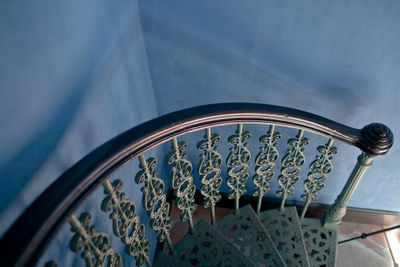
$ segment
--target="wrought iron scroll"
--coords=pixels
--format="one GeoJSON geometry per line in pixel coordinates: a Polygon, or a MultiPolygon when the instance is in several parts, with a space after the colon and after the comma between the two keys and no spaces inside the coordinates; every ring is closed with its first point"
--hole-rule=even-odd
{"type": "Polygon", "coordinates": [[[73,252],[78,253],[82,250],[81,257],[85,260],[86,266],[93,267],[98,266],[119,267],[123,266],[121,254],[116,253],[110,244],[110,240],[107,234],[102,232],[97,232],[94,226],[91,226],[91,214],[85,212],[80,215],[79,219],[73,215],[70,217],[69,221],[72,227],[71,231],[75,233],[70,242],[70,248],[73,252]]]}
{"type": "Polygon", "coordinates": [[[297,136],[288,140],[288,144],[289,148],[287,153],[282,160],[282,165],[281,174],[278,178],[278,181],[280,190],[276,191],[278,196],[282,197],[282,200],[280,209],[283,211],[286,198],[294,193],[293,189],[294,185],[298,182],[299,178],[299,174],[301,170],[300,166],[304,164],[305,160],[304,151],[304,146],[309,144],[309,140],[303,136],[304,132],[303,130],[299,130],[297,136]]]}
{"type": "Polygon", "coordinates": [[[221,137],[216,134],[211,134],[211,129],[207,127],[204,137],[205,139],[199,142],[197,146],[199,150],[203,150],[204,152],[201,156],[201,158],[198,169],[201,179],[202,186],[201,189],[201,193],[203,194],[204,198],[203,206],[206,208],[210,207],[212,224],[215,225],[215,206],[217,202],[221,199],[220,191],[220,187],[222,182],[220,166],[222,162],[222,156],[217,152],[218,146],[217,148],[216,143],[220,141],[221,137]]]}
{"type": "Polygon", "coordinates": [[[175,137],[172,141],[172,152],[169,153],[167,157],[169,164],[172,164],[171,171],[171,184],[173,189],[176,196],[176,204],[181,213],[181,221],[188,221],[190,230],[192,231],[194,227],[192,217],[193,213],[196,209],[196,205],[194,202],[194,197],[196,189],[195,185],[193,183],[193,178],[191,175],[192,169],[192,165],[184,153],[187,146],[183,141],[179,143],[175,137]]]}
{"type": "Polygon", "coordinates": [[[161,252],[158,254],[153,266],[158,267],[192,267],[193,265],[187,263],[182,261],[177,258],[173,256],[171,256],[162,252],[161,252]]]}
{"type": "Polygon", "coordinates": [[[102,202],[101,209],[106,212],[110,212],[112,210],[110,217],[113,222],[113,230],[115,235],[120,238],[122,242],[126,245],[126,249],[127,253],[135,258],[137,266],[141,266],[146,262],[147,266],[152,266],[148,256],[151,246],[151,244],[146,240],[145,233],[145,226],[140,221],[139,217],[135,213],[136,208],[134,202],[125,198],[125,194],[121,192],[123,185],[122,180],[116,180],[111,184],[107,179],[103,184],[106,196],[102,202]]]}
{"type": "Polygon", "coordinates": [[[333,141],[331,138],[326,145],[317,147],[317,151],[320,153],[316,155],[316,159],[310,164],[309,170],[308,177],[305,181],[304,185],[305,189],[305,194],[301,195],[301,199],[305,200],[305,204],[300,217],[301,221],[304,217],[310,203],[317,200],[319,191],[324,187],[327,176],[332,170],[332,159],[334,154],[337,154],[337,148],[333,146],[332,147],[333,141]]]}
{"type": "Polygon", "coordinates": [[[335,266],[336,258],[337,236],[337,230],[330,230],[322,226],[320,221],[315,219],[307,218],[302,219],[302,231],[304,240],[307,250],[309,259],[311,266],[320,267],[335,266]]]}
{"type": "Polygon", "coordinates": [[[252,135],[247,131],[243,131],[243,125],[238,123],[236,134],[229,137],[228,142],[233,145],[230,149],[230,151],[226,161],[229,176],[227,180],[227,183],[230,189],[229,199],[235,199],[235,211],[239,211],[239,202],[240,196],[244,195],[246,192],[245,184],[249,176],[247,170],[248,166],[247,162],[248,162],[251,156],[250,152],[247,147],[248,143],[246,142],[252,135]]]}
{"type": "Polygon", "coordinates": [[[233,212],[218,220],[217,228],[224,236],[228,240],[245,255],[251,259],[255,263],[259,266],[274,267],[287,267],[273,243],[269,235],[251,206],[248,205],[240,208],[240,213],[235,213],[233,212]]]}
{"type": "Polygon", "coordinates": [[[244,255],[230,242],[221,235],[217,229],[209,224],[203,219],[196,224],[195,229],[196,234],[188,234],[183,237],[176,247],[176,253],[179,260],[183,261],[189,265],[196,266],[256,266],[248,257],[244,255]]]}
{"type": "Polygon", "coordinates": [[[278,132],[274,132],[275,128],[275,125],[270,125],[267,135],[260,136],[259,142],[265,146],[260,147],[260,150],[257,156],[255,161],[256,165],[256,173],[253,177],[253,181],[255,185],[255,189],[252,195],[258,197],[257,214],[261,213],[260,212],[262,199],[264,195],[270,191],[270,181],[274,175],[275,161],[278,159],[279,155],[278,151],[276,147],[277,145],[276,141],[281,138],[281,134],[278,132]]]}
{"type": "Polygon", "coordinates": [[[140,170],[135,177],[135,181],[138,185],[144,183],[144,187],[141,189],[143,193],[142,203],[150,218],[151,227],[157,232],[159,241],[162,242],[165,240],[171,253],[174,254],[173,248],[169,233],[172,227],[172,222],[169,215],[170,207],[166,200],[166,196],[164,193],[165,186],[164,181],[157,177],[157,173],[153,171],[156,165],[156,161],[153,157],[146,160],[143,154],[139,156],[141,172],[140,170]]]}
{"type": "Polygon", "coordinates": [[[283,210],[276,209],[272,209],[261,212],[259,217],[279,252],[281,256],[285,261],[288,266],[312,266],[309,265],[307,253],[299,220],[296,207],[288,207],[283,210]]]}

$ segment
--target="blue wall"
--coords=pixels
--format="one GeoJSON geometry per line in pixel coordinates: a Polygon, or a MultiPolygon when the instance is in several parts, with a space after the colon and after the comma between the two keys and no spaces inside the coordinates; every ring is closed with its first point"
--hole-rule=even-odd
{"type": "MultiPolygon", "coordinates": [[[[312,112],[357,128],[376,121],[386,124],[393,130],[396,140],[400,137],[399,103],[400,97],[400,2],[395,0],[373,1],[358,0],[354,1],[319,1],[315,0],[299,1],[264,1],[260,0],[244,1],[144,1],[139,1],[140,12],[153,85],[160,114],[187,107],[211,103],[236,101],[266,103],[286,106],[312,112]]],[[[376,158],[374,165],[366,174],[350,203],[354,207],[400,211],[400,144],[395,140],[394,148],[383,158],[376,158]]],[[[349,173],[332,173],[328,186],[322,191],[327,195],[323,202],[331,203],[339,192],[349,173]]],[[[342,160],[354,165],[356,154],[343,148],[340,152],[342,160]]]]}
{"type": "MultiPolygon", "coordinates": [[[[115,135],[144,121],[168,112],[196,105],[231,101],[268,103],[306,110],[355,127],[361,127],[376,120],[391,126],[397,140],[400,132],[399,108],[400,98],[400,2],[394,0],[372,1],[260,1],[199,1],[195,2],[169,1],[82,1],[43,1],[40,5],[29,1],[0,1],[0,120],[2,125],[0,143],[0,234],[42,190],[65,170],[93,149],[115,135]]],[[[400,146],[396,143],[385,159],[377,158],[352,199],[351,206],[387,210],[400,211],[400,197],[397,193],[400,187],[400,146]]],[[[347,177],[340,174],[328,185],[323,200],[328,202],[334,199],[347,177]]],[[[355,156],[354,152],[345,151],[344,155],[355,156]]]]}
{"type": "Polygon", "coordinates": [[[149,74],[137,4],[135,1],[95,1],[78,2],[56,1],[36,4],[31,1],[18,2],[12,1],[0,1],[0,74],[1,139],[0,170],[0,209],[1,215],[0,232],[3,232],[22,210],[59,175],[77,161],[102,143],[137,124],[157,116],[157,111],[149,74]]]}

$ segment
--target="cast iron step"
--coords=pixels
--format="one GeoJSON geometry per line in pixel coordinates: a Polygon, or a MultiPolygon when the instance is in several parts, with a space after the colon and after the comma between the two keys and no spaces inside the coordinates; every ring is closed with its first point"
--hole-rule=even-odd
{"type": "Polygon", "coordinates": [[[302,229],[303,235],[311,266],[316,267],[322,267],[335,266],[336,259],[337,237],[337,231],[323,228],[319,219],[304,218],[301,222],[302,229]]]}
{"type": "Polygon", "coordinates": [[[255,213],[250,205],[241,208],[236,212],[234,211],[224,217],[217,222],[217,226],[221,233],[245,255],[249,257],[255,263],[259,266],[278,267],[285,267],[286,265],[258,217],[255,213]]]}
{"type": "Polygon", "coordinates": [[[180,260],[194,266],[256,266],[251,260],[240,252],[240,251],[212,226],[210,225],[203,219],[194,227],[194,231],[185,235],[175,248],[176,257],[180,260]]]}
{"type": "Polygon", "coordinates": [[[278,209],[273,209],[262,212],[259,217],[281,255],[289,267],[295,266],[300,267],[310,266],[301,228],[299,218],[297,212],[296,207],[286,207],[282,210],[278,209]]]}

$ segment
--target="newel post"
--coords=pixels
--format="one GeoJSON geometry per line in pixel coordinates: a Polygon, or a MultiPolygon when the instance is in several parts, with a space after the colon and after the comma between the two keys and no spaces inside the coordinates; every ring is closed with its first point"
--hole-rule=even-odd
{"type": "Polygon", "coordinates": [[[351,198],[368,167],[372,165],[373,159],[376,156],[386,154],[393,144],[393,135],[390,129],[385,125],[377,123],[373,123],[364,127],[361,131],[359,147],[364,151],[359,156],[356,164],[346,183],[341,192],[336,199],[334,204],[329,208],[321,218],[323,226],[332,229],[336,229],[341,222],[346,213],[346,210],[351,198]]]}

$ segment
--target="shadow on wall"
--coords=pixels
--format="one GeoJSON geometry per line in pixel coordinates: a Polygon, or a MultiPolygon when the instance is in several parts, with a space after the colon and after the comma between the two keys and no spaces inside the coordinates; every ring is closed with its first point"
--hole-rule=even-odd
{"type": "MultiPolygon", "coordinates": [[[[398,89],[400,60],[399,46],[400,36],[396,27],[399,23],[398,13],[400,6],[398,1],[372,2],[351,2],[341,1],[315,4],[315,0],[286,6],[278,1],[256,1],[250,5],[238,1],[211,3],[203,2],[184,4],[172,1],[167,4],[149,0],[139,2],[140,12],[151,74],[159,112],[163,114],[188,107],[211,103],[232,102],[257,102],[291,107],[311,112],[350,126],[360,128],[372,122],[380,122],[390,126],[397,141],[400,125],[393,115],[399,113],[398,105],[400,94],[398,89]]],[[[384,158],[376,158],[373,166],[365,175],[350,203],[354,207],[399,211],[400,199],[396,189],[400,186],[399,171],[400,148],[396,144],[384,158]]]]}
{"type": "Polygon", "coordinates": [[[10,200],[16,196],[31,177],[33,177],[54,152],[59,142],[68,128],[84,98],[88,84],[88,81],[82,81],[82,84],[72,91],[68,97],[61,106],[57,110],[53,112],[53,117],[43,130],[41,130],[19,153],[6,163],[3,166],[0,170],[0,179],[1,183],[0,190],[1,197],[0,208],[0,214],[3,212],[10,200]]]}
{"type": "Polygon", "coordinates": [[[211,42],[197,38],[189,32],[182,30],[167,22],[161,22],[152,16],[142,12],[141,14],[149,60],[153,86],[156,93],[156,97],[160,114],[163,114],[187,107],[204,104],[227,102],[249,102],[266,103],[296,108],[312,112],[316,110],[324,110],[323,116],[333,116],[344,119],[358,113],[360,108],[366,104],[359,95],[354,94],[352,90],[340,85],[319,88],[298,86],[291,78],[277,75],[277,70],[267,63],[260,65],[251,58],[243,57],[232,49],[217,47],[211,42]]]}
{"type": "MultiPolygon", "coordinates": [[[[15,155],[0,163],[0,194],[1,234],[26,206],[64,171],[96,147],[118,134],[142,122],[157,116],[157,111],[150,79],[141,26],[136,1],[129,1],[125,4],[120,2],[112,7],[101,2],[94,1],[87,4],[97,11],[84,18],[88,21],[82,25],[74,21],[59,19],[67,12],[71,12],[71,17],[79,21],[83,6],[67,3],[62,7],[47,8],[43,15],[45,21],[51,19],[70,30],[67,41],[59,40],[57,36],[52,36],[58,45],[54,48],[60,56],[54,59],[51,54],[44,54],[40,57],[27,58],[21,64],[34,66],[38,64],[35,60],[48,63],[49,67],[37,70],[41,74],[32,82],[28,73],[21,71],[20,75],[25,76],[25,85],[17,88],[22,94],[29,88],[32,96],[27,103],[54,101],[54,108],[45,107],[49,110],[46,118],[38,117],[44,122],[38,129],[27,133],[27,141],[23,142],[16,136],[6,136],[16,143],[19,141],[20,148],[10,147],[15,150],[15,155]],[[52,99],[50,92],[58,90],[56,94],[60,99],[52,99]],[[38,90],[42,94],[35,94],[33,89],[38,90]],[[72,57],[69,50],[74,51],[72,57]],[[92,26],[97,28],[94,32],[92,26]],[[49,69],[54,72],[49,74],[49,69]]],[[[19,117],[14,123],[18,123],[30,113],[31,106],[27,105],[24,109],[13,110],[19,117]]],[[[18,46],[11,47],[6,58],[11,61],[20,51],[18,46]]],[[[32,53],[41,47],[38,40],[32,39],[32,49],[23,52],[32,53]]],[[[41,27],[44,36],[50,35],[48,27],[32,22],[32,27],[41,27]]],[[[22,34],[25,28],[15,28],[15,35],[22,34]]],[[[26,12],[31,12],[39,8],[30,6],[26,12]]],[[[17,129],[22,130],[27,126],[20,124],[17,129]]],[[[13,86],[3,86],[8,89],[13,86]]]]}

